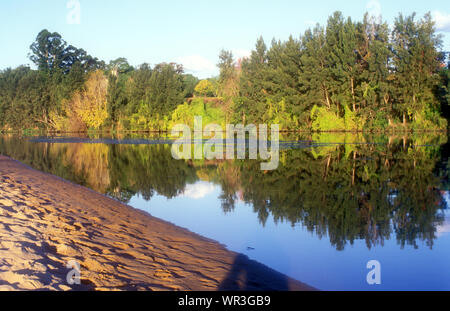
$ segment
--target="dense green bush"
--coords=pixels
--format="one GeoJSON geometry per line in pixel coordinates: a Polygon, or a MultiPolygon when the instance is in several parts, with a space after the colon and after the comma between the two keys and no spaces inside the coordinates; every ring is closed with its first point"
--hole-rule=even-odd
{"type": "Polygon", "coordinates": [[[202,118],[203,127],[207,125],[212,123],[220,125],[224,130],[226,124],[224,111],[220,107],[216,107],[211,104],[210,103],[206,104],[203,99],[197,98],[190,103],[185,103],[177,107],[172,114],[170,124],[170,128],[177,124],[184,124],[188,125],[192,130],[194,126],[194,118],[197,116],[203,117],[202,118]]]}
{"type": "Polygon", "coordinates": [[[344,131],[346,128],[345,119],[338,116],[333,112],[329,111],[327,108],[314,106],[311,111],[312,129],[314,131],[344,131]]]}

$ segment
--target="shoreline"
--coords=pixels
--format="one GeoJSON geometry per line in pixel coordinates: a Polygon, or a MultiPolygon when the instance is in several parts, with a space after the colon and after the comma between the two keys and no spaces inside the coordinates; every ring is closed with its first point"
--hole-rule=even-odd
{"type": "MultiPolygon", "coordinates": [[[[285,130],[280,130],[280,134],[352,134],[356,134],[397,135],[405,135],[425,133],[450,133],[450,128],[430,129],[420,129],[400,128],[396,128],[364,130],[365,129],[357,130],[339,130],[319,131],[315,131],[311,129],[285,130]]],[[[87,136],[90,135],[118,135],[141,134],[159,135],[164,134],[169,135],[171,131],[169,130],[115,130],[109,129],[101,130],[75,131],[58,131],[44,130],[30,129],[8,130],[0,130],[0,134],[5,135],[10,134],[14,135],[21,134],[29,134],[34,135],[34,134],[51,136],[52,135],[68,135],[66,134],[87,136]]]]}
{"type": "Polygon", "coordinates": [[[227,250],[224,246],[217,242],[184,229],[89,189],[50,174],[38,171],[8,157],[0,155],[0,291],[11,290],[141,290],[170,291],[174,290],[191,291],[240,290],[261,291],[293,291],[316,290],[309,286],[280,273],[241,254],[227,250]],[[66,280],[67,274],[73,269],[66,266],[71,259],[79,262],[81,269],[81,285],[69,285],[66,280]]]}

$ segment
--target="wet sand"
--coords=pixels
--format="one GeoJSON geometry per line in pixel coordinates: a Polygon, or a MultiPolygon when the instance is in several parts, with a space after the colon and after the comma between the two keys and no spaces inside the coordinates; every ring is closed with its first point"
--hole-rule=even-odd
{"type": "Polygon", "coordinates": [[[288,277],[242,255],[228,250],[220,244],[164,221],[105,196],[52,175],[35,170],[21,163],[4,156],[0,156],[0,290],[197,290],[314,290],[307,285],[288,277]],[[81,285],[68,285],[66,275],[73,269],[66,265],[71,260],[79,262],[81,271],[81,285]]]}

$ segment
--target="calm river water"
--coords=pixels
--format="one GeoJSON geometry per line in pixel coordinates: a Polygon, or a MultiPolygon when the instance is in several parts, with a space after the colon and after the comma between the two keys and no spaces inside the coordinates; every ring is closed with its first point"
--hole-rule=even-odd
{"type": "Polygon", "coordinates": [[[191,160],[175,160],[172,156],[170,143],[166,138],[145,136],[101,137],[21,137],[10,135],[0,136],[0,153],[10,156],[40,170],[54,174],[115,198],[158,217],[224,244],[230,249],[244,254],[275,269],[321,290],[450,290],[450,229],[449,161],[450,146],[445,134],[434,134],[403,136],[382,136],[322,134],[282,137],[279,169],[272,171],[261,171],[259,160],[191,160]],[[370,270],[366,266],[371,259],[381,263],[381,285],[369,285],[365,279],[370,270]]]}

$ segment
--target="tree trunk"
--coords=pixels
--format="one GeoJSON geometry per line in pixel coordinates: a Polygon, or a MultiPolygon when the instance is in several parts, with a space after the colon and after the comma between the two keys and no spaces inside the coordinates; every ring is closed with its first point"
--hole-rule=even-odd
{"type": "Polygon", "coordinates": [[[328,174],[329,169],[331,161],[331,155],[329,155],[328,158],[326,167],[324,175],[324,180],[326,181],[328,174]]]}
{"type": "Polygon", "coordinates": [[[353,162],[352,179],[352,186],[356,185],[355,184],[355,180],[356,166],[355,162],[356,160],[357,155],[357,151],[354,151],[353,156],[353,162]]]}
{"type": "Polygon", "coordinates": [[[329,96],[327,91],[325,85],[322,85],[322,88],[325,96],[326,102],[327,105],[330,110],[331,106],[329,96]]]}
{"type": "Polygon", "coordinates": [[[351,81],[351,90],[352,94],[353,106],[353,112],[356,112],[355,94],[354,89],[354,80],[352,76],[351,81]]]}

